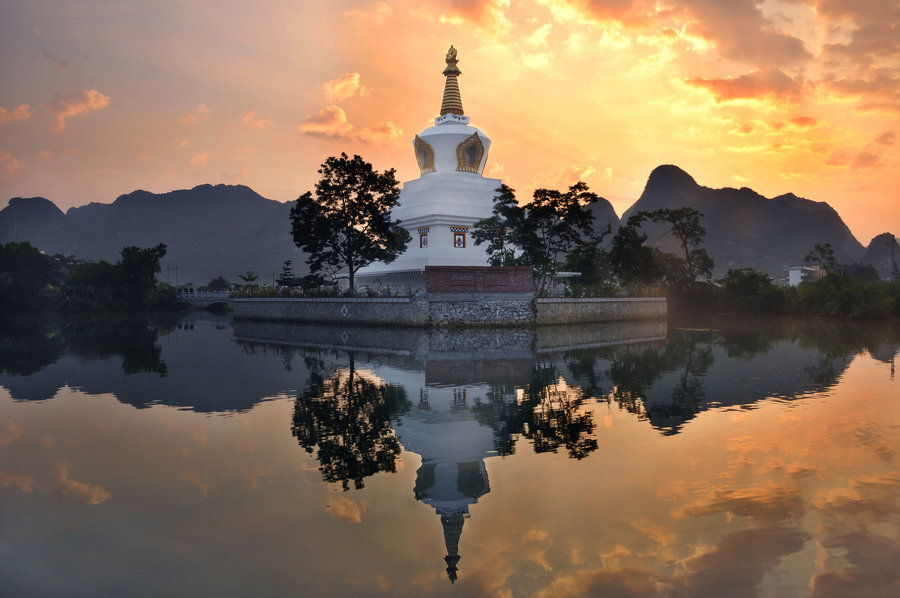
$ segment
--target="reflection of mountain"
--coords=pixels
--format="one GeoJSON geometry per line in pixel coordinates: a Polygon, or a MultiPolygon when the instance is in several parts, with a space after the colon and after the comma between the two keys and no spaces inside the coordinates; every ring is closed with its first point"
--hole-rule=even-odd
{"type": "Polygon", "coordinates": [[[93,395],[111,393],[121,402],[142,408],[155,404],[169,405],[207,412],[239,411],[249,409],[265,398],[306,387],[306,366],[301,362],[293,366],[291,358],[277,347],[243,345],[235,342],[227,321],[198,312],[178,321],[149,321],[141,319],[107,320],[50,327],[34,326],[26,330],[4,330],[0,338],[0,383],[15,400],[46,400],[54,397],[65,386],[93,395]]]}

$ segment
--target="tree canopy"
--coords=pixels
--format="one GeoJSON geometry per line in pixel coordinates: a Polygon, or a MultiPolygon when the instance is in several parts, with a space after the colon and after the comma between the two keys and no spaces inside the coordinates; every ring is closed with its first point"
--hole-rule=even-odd
{"type": "Polygon", "coordinates": [[[471,235],[476,244],[488,243],[489,263],[494,266],[511,265],[531,265],[534,269],[536,285],[539,290],[546,291],[553,278],[560,270],[570,253],[586,245],[595,245],[600,241],[593,229],[593,216],[588,207],[600,198],[590,191],[586,183],[578,181],[565,192],[548,189],[535,189],[532,201],[522,206],[517,203],[514,189],[504,184],[497,190],[491,217],[476,222],[471,235]]]}
{"type": "Polygon", "coordinates": [[[326,274],[332,278],[348,278],[351,294],[355,286],[355,276],[358,270],[376,261],[390,263],[403,253],[410,239],[409,233],[396,221],[391,219],[390,212],[397,202],[399,195],[399,188],[394,169],[378,172],[358,154],[350,158],[343,152],[339,157],[328,157],[317,172],[322,176],[315,186],[315,194],[307,192],[300,196],[291,212],[293,242],[308,255],[307,260],[312,276],[326,274]]]}

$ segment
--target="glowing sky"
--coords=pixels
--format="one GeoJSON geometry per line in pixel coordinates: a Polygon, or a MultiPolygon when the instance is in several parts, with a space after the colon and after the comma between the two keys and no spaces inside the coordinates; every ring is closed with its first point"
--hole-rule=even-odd
{"type": "Polygon", "coordinates": [[[679,165],[705,187],[749,186],[769,198],[787,192],[832,204],[863,244],[882,231],[900,232],[900,138],[900,2],[893,0],[443,0],[225,2],[0,0],[0,206],[11,196],[45,196],[64,209],[92,201],[107,202],[138,188],[160,192],[207,183],[245,184],[269,198],[288,202],[313,186],[323,158],[341,152],[358,153],[381,169],[395,167],[401,181],[418,177],[411,140],[430,123],[441,105],[443,56],[451,42],[459,49],[460,85],[465,112],[493,139],[486,175],[504,179],[525,199],[535,187],[563,188],[582,178],[621,214],[638,197],[652,168],[667,163],[679,165]]]}

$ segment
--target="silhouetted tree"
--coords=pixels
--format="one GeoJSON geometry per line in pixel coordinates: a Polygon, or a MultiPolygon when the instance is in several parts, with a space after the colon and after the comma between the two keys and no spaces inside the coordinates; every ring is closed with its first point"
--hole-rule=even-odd
{"type": "Polygon", "coordinates": [[[660,282],[664,275],[663,264],[660,251],[646,245],[647,235],[640,230],[641,223],[645,218],[646,212],[640,212],[629,217],[625,225],[619,227],[613,238],[609,252],[609,261],[613,272],[622,286],[633,289],[639,286],[654,284],[660,282]]]}
{"type": "Polygon", "coordinates": [[[245,283],[244,288],[249,291],[252,291],[258,288],[259,285],[255,282],[258,278],[258,275],[252,270],[248,270],[245,274],[237,276],[245,283]]]}
{"type": "Polygon", "coordinates": [[[121,259],[118,265],[122,282],[122,290],[127,301],[135,306],[144,307],[149,307],[153,300],[153,292],[156,286],[156,276],[161,270],[160,259],[166,255],[167,249],[165,244],[161,243],[154,247],[143,249],[136,246],[128,246],[123,248],[121,252],[121,259]]]}
{"type": "Polygon", "coordinates": [[[492,217],[475,222],[471,236],[476,245],[488,243],[489,264],[494,265],[533,265],[536,284],[538,291],[548,291],[551,280],[560,270],[570,253],[585,245],[595,245],[601,241],[593,231],[593,215],[587,207],[598,200],[598,196],[590,191],[586,183],[578,181],[565,192],[548,189],[535,189],[532,201],[522,206],[516,202],[514,189],[504,185],[499,188],[493,202],[492,217]]]}
{"type": "Polygon", "coordinates": [[[214,278],[205,286],[212,291],[222,291],[231,289],[231,284],[224,276],[219,276],[214,278]]]}
{"type": "Polygon", "coordinates": [[[646,217],[654,222],[665,224],[671,228],[666,232],[673,235],[678,241],[683,253],[679,260],[674,260],[668,276],[672,283],[682,288],[696,281],[698,277],[709,278],[714,264],[705,249],[701,245],[707,230],[699,223],[702,215],[698,210],[688,207],[683,207],[676,209],[661,209],[646,213],[646,217]]]}
{"type": "Polygon", "coordinates": [[[293,286],[294,282],[294,276],[292,266],[292,260],[287,258],[283,263],[281,272],[276,282],[281,286],[293,286]]]}
{"type": "Polygon", "coordinates": [[[49,285],[56,286],[61,284],[65,277],[64,267],[51,257],[44,254],[38,249],[27,242],[0,244],[0,311],[11,312],[34,309],[45,306],[46,302],[41,292],[49,285]]]}
{"type": "Polygon", "coordinates": [[[307,192],[300,196],[291,211],[292,233],[294,243],[308,255],[307,260],[312,276],[325,270],[332,278],[347,277],[351,294],[355,288],[355,276],[358,270],[376,261],[390,263],[403,253],[410,239],[409,233],[395,220],[391,219],[390,212],[397,202],[400,193],[393,168],[380,173],[358,155],[349,158],[345,152],[339,157],[329,156],[318,171],[322,178],[316,183],[315,194],[307,192]]]}
{"type": "Polygon", "coordinates": [[[804,260],[806,261],[820,264],[827,272],[834,272],[838,266],[831,243],[826,243],[823,245],[815,244],[814,249],[805,255],[804,260]]]}

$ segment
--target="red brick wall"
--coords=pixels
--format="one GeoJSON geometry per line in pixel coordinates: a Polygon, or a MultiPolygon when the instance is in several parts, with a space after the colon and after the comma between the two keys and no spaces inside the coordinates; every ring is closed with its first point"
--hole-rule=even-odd
{"type": "Polygon", "coordinates": [[[501,267],[455,266],[425,266],[425,284],[427,293],[527,293],[533,290],[532,266],[501,267]]]}

